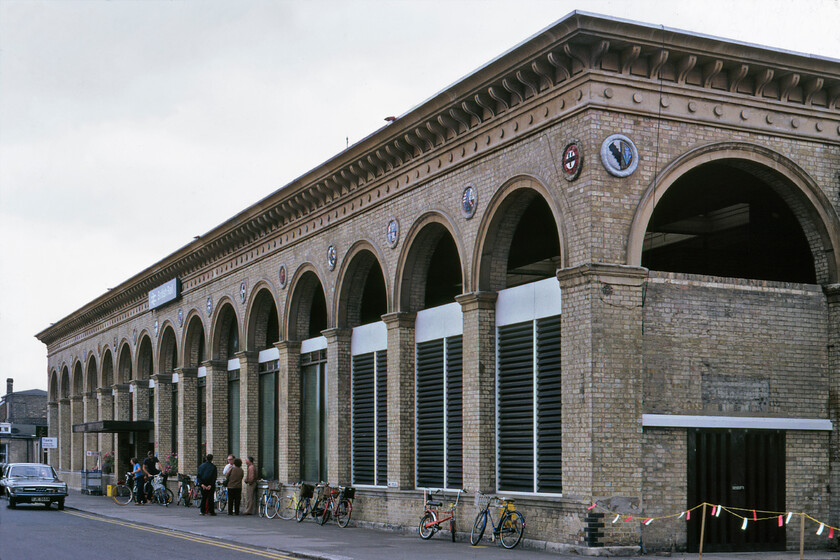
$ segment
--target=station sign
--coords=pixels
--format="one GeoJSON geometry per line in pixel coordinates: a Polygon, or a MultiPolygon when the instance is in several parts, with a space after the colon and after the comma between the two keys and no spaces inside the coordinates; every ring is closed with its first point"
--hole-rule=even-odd
{"type": "Polygon", "coordinates": [[[57,441],[57,437],[42,437],[41,440],[41,449],[58,449],[57,441]]]}
{"type": "Polygon", "coordinates": [[[181,286],[180,282],[178,278],[175,278],[154,289],[149,291],[148,296],[148,305],[149,311],[179,298],[181,286]]]}

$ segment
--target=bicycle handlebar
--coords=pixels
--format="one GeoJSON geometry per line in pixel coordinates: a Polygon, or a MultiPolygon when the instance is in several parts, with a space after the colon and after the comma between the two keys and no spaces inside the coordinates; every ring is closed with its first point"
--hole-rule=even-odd
{"type": "MultiPolygon", "coordinates": [[[[439,488],[437,489],[424,489],[424,504],[429,503],[429,498],[436,494],[440,494],[445,498],[445,490],[439,488]]],[[[458,488],[456,496],[456,501],[453,503],[449,504],[454,508],[458,506],[461,494],[466,492],[463,490],[458,488]]]]}

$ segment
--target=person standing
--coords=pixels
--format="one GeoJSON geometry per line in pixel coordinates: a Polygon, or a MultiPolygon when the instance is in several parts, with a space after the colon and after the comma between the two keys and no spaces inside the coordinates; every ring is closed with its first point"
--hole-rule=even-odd
{"type": "Polygon", "coordinates": [[[202,515],[216,515],[214,508],[214,503],[215,485],[218,474],[217,467],[212,463],[213,455],[208,453],[205,460],[199,467],[197,473],[197,479],[201,489],[202,499],[200,511],[202,515]]]}
{"type": "Polygon", "coordinates": [[[134,495],[135,505],[141,505],[146,502],[145,495],[143,489],[145,479],[145,475],[137,458],[133,457],[129,460],[132,466],[132,471],[134,486],[134,495]]]}
{"type": "Polygon", "coordinates": [[[231,454],[227,458],[227,462],[224,468],[223,467],[222,475],[226,477],[233,466],[234,462],[235,456],[231,454]]]}
{"type": "Polygon", "coordinates": [[[240,515],[240,504],[244,474],[241,459],[236,458],[232,466],[228,471],[226,476],[228,493],[228,515],[240,515]]]}
{"type": "Polygon", "coordinates": [[[244,501],[242,515],[253,515],[255,507],[256,477],[256,469],[253,457],[249,456],[245,459],[244,476],[244,487],[243,485],[244,501]]]}
{"type": "Polygon", "coordinates": [[[145,501],[151,501],[154,490],[151,481],[153,477],[160,473],[158,466],[160,463],[159,459],[155,456],[153,451],[149,450],[147,455],[142,464],[142,469],[147,480],[151,482],[148,486],[144,485],[148,493],[145,497],[145,501]]]}

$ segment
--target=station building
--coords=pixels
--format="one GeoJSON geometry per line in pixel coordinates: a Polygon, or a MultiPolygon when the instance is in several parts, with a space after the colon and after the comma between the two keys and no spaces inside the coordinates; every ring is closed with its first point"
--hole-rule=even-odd
{"type": "MultiPolygon", "coordinates": [[[[475,490],[513,497],[527,520],[526,543],[566,551],[641,545],[650,550],[698,548],[700,517],[675,517],[703,501],[751,511],[800,511],[837,526],[840,515],[840,178],[840,62],[574,12],[322,164],[36,335],[48,347],[48,428],[60,445],[48,458],[70,477],[83,467],[85,449],[116,452],[118,473],[132,456],[153,448],[161,458],[177,451],[180,471],[193,474],[203,453],[254,455],[262,477],[289,483],[320,480],[357,486],[356,523],[416,526],[427,487],[469,491],[459,507],[461,529],[470,530],[475,490]]],[[[799,525],[768,522],[738,531],[741,520],[727,513],[705,527],[705,550],[780,550],[799,547],[799,525]]],[[[806,547],[826,548],[834,542],[807,530],[806,547]]]]}

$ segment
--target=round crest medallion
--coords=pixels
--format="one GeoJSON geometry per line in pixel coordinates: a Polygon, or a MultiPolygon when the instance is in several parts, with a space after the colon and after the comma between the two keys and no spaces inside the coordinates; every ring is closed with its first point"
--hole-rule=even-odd
{"type": "Polygon", "coordinates": [[[278,278],[281,289],[286,288],[287,278],[287,274],[285,265],[280,265],[278,272],[278,278]]]}
{"type": "Polygon", "coordinates": [[[212,301],[212,297],[208,297],[206,301],[206,308],[207,314],[208,316],[212,315],[212,310],[213,306],[212,301]]]}
{"type": "Polygon", "coordinates": [[[639,157],[636,146],[626,135],[616,134],[610,136],[603,142],[600,153],[602,162],[604,166],[610,174],[619,177],[627,177],[637,169],[639,157]]]}
{"type": "Polygon", "coordinates": [[[386,233],[386,241],[389,246],[393,248],[397,245],[399,238],[399,223],[396,218],[392,218],[389,222],[387,226],[386,233]]]}
{"type": "Polygon", "coordinates": [[[327,263],[330,271],[334,270],[337,263],[337,252],[334,245],[330,245],[327,251],[327,263]]]}
{"type": "Polygon", "coordinates": [[[569,181],[573,181],[579,176],[582,166],[583,154],[578,140],[573,140],[568,143],[564,149],[562,157],[562,170],[564,178],[569,181]]]}
{"type": "Polygon", "coordinates": [[[462,193],[461,206],[462,215],[467,219],[472,218],[477,208],[477,191],[473,185],[467,185],[462,193]]]}

